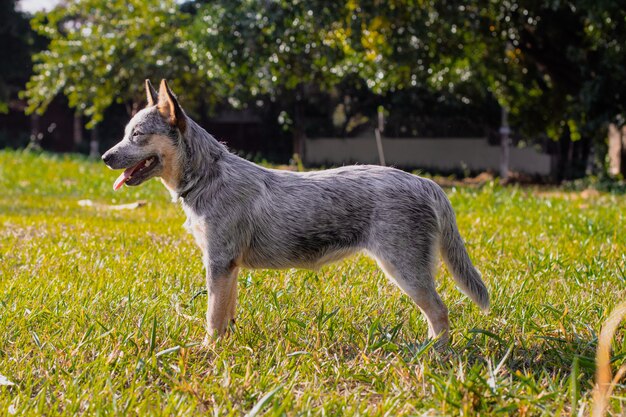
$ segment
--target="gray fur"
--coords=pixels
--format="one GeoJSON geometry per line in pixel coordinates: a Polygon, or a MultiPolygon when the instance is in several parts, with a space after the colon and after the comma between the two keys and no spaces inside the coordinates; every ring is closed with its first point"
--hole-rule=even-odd
{"type": "MultiPolygon", "coordinates": [[[[182,171],[180,183],[171,191],[175,200],[180,200],[188,218],[186,226],[194,235],[202,250],[210,295],[213,286],[233,279],[239,266],[250,268],[315,268],[358,251],[365,251],[376,258],[389,277],[412,298],[427,316],[430,336],[446,340],[448,329],[447,311],[435,289],[434,274],[437,251],[441,251],[459,287],[484,310],[489,306],[489,295],[480,275],[471,262],[457,228],[454,212],[444,191],[432,181],[396,169],[377,166],[351,166],[315,172],[298,173],[264,168],[230,153],[225,147],[187,116],[185,132],[172,129],[153,106],[139,112],[127,126],[125,139],[110,151],[117,155],[113,163],[107,162],[113,168],[124,168],[142,159],[141,144],[127,139],[135,129],[141,129],[142,133],[167,135],[178,149],[182,171]]],[[[225,326],[210,298],[207,315],[209,333],[222,334],[225,326]]]]}

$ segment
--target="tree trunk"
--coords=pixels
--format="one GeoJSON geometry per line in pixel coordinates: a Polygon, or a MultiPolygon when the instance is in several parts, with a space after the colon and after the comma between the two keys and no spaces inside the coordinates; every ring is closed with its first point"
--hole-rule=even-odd
{"type": "Polygon", "coordinates": [[[506,108],[502,107],[501,118],[501,124],[500,131],[501,139],[501,149],[500,172],[500,177],[502,181],[507,181],[508,179],[510,168],[510,128],[508,122],[508,112],[506,108]]]}
{"type": "Polygon", "coordinates": [[[304,147],[305,138],[303,114],[302,96],[301,91],[303,87],[299,86],[296,93],[294,112],[293,142],[293,153],[295,157],[301,161],[304,161],[305,145],[304,147]]]}
{"type": "Polygon", "coordinates": [[[572,144],[570,131],[568,126],[566,125],[563,130],[559,138],[558,145],[558,162],[556,176],[557,182],[562,182],[562,181],[570,178],[571,168],[571,152],[572,144]]]}
{"type": "Polygon", "coordinates": [[[574,142],[573,143],[573,156],[572,160],[573,172],[573,178],[581,178],[588,174],[586,172],[591,172],[593,165],[593,161],[590,161],[592,144],[590,136],[585,135],[581,135],[580,139],[574,142]]]}
{"type": "Polygon", "coordinates": [[[30,117],[31,127],[29,148],[34,149],[41,149],[41,140],[43,136],[40,130],[40,117],[37,113],[32,113],[30,117]]]}
{"type": "Polygon", "coordinates": [[[83,139],[82,117],[80,113],[79,112],[75,112],[73,122],[73,135],[74,147],[76,148],[82,143],[83,139]]]}
{"type": "Polygon", "coordinates": [[[588,176],[594,175],[596,172],[595,147],[590,137],[587,138],[588,143],[586,155],[585,160],[585,175],[588,176]]]}
{"type": "Polygon", "coordinates": [[[304,144],[305,138],[303,129],[295,125],[297,124],[294,120],[293,139],[293,158],[296,162],[299,165],[303,163],[304,155],[304,144]]]}
{"type": "Polygon", "coordinates": [[[621,164],[621,171],[622,177],[626,177],[626,124],[621,127],[621,149],[622,153],[621,164]]]}
{"type": "Polygon", "coordinates": [[[98,127],[97,125],[93,127],[91,131],[90,146],[89,156],[93,158],[100,158],[99,143],[98,127]]]}
{"type": "Polygon", "coordinates": [[[611,176],[626,175],[626,126],[624,126],[620,129],[617,125],[611,123],[608,128],[608,145],[609,167],[609,173],[611,176]]]}

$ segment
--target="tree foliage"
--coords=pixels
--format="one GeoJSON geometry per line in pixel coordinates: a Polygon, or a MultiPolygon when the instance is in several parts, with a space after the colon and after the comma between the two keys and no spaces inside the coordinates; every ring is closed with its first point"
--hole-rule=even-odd
{"type": "Polygon", "coordinates": [[[545,132],[554,139],[567,132],[575,141],[583,135],[604,138],[606,123],[624,115],[624,99],[626,75],[623,66],[626,56],[623,46],[626,33],[626,13],[616,3],[611,1],[561,0],[546,2],[526,0],[513,2],[480,1],[474,6],[486,24],[475,31],[476,41],[485,43],[487,55],[481,57],[483,78],[498,97],[513,113],[516,122],[530,134],[545,132]]]}
{"type": "Polygon", "coordinates": [[[9,102],[12,98],[16,98],[17,93],[23,88],[31,71],[31,54],[42,46],[40,41],[30,29],[28,15],[15,10],[15,0],[0,0],[0,38],[3,42],[2,51],[2,58],[0,62],[0,112],[7,112],[9,108],[9,102]]]}
{"type": "Polygon", "coordinates": [[[556,139],[566,127],[575,139],[583,132],[588,135],[602,130],[602,124],[624,115],[625,61],[626,12],[618,3],[610,1],[558,0],[547,2],[532,0],[507,1],[477,0],[466,2],[397,0],[390,2],[371,0],[346,1],[341,18],[334,23],[333,44],[345,54],[336,64],[337,74],[356,73],[376,92],[381,93],[416,86],[424,86],[436,91],[447,91],[468,102],[487,93],[492,95],[512,113],[515,124],[524,132],[531,135],[546,132],[556,139]]]}
{"type": "Polygon", "coordinates": [[[153,2],[117,0],[72,0],[48,13],[39,13],[32,21],[33,29],[50,39],[49,49],[34,55],[35,73],[28,83],[25,95],[29,104],[28,110],[42,112],[59,92],[68,97],[70,106],[90,118],[90,126],[101,121],[105,110],[114,102],[125,103],[134,108],[145,98],[139,87],[148,74],[158,78],[172,78],[177,85],[197,83],[195,68],[189,65],[189,55],[182,40],[184,28],[189,22],[189,15],[179,13],[177,4],[172,0],[153,2]]]}
{"type": "Polygon", "coordinates": [[[137,87],[146,76],[172,78],[187,103],[214,102],[226,99],[235,107],[266,99],[283,102],[289,111],[311,91],[329,91],[351,79],[365,84],[373,93],[382,95],[412,89],[446,93],[469,105],[493,97],[511,112],[514,124],[527,135],[546,133],[557,139],[566,129],[574,139],[583,135],[599,135],[606,123],[624,118],[626,11],[616,2],[605,0],[554,0],[547,2],[535,0],[475,0],[464,2],[425,0],[348,0],[336,2],[291,0],[225,0],[188,2],[182,6],[172,0],[162,2],[73,0],[47,14],[39,14],[33,21],[33,27],[51,40],[48,50],[35,56],[35,74],[30,80],[26,94],[30,110],[43,110],[56,94],[65,94],[73,106],[96,122],[113,101],[137,102],[142,95],[137,87]]]}
{"type": "Polygon", "coordinates": [[[319,86],[328,86],[340,81],[341,77],[331,71],[337,52],[325,42],[325,33],[334,20],[339,3],[318,1],[276,1],[270,2],[243,0],[209,2],[201,6],[189,34],[193,61],[223,95],[246,98],[264,95],[275,97],[287,91],[292,91],[304,84],[315,84],[319,86]]]}

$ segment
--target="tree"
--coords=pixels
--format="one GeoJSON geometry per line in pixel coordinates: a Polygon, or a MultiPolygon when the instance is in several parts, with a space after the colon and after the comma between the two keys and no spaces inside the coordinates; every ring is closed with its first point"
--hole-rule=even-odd
{"type": "Polygon", "coordinates": [[[626,11],[616,2],[607,1],[565,0],[548,2],[522,1],[515,3],[502,2],[496,7],[491,4],[486,9],[495,31],[502,34],[501,41],[514,43],[515,58],[509,64],[523,71],[520,88],[532,82],[537,86],[535,94],[524,94],[524,90],[510,97],[518,97],[517,112],[521,120],[538,120],[544,122],[536,125],[534,131],[544,131],[568,150],[567,158],[572,165],[570,169],[583,173],[593,139],[598,147],[605,148],[607,127],[609,123],[623,120],[625,112],[624,99],[626,92],[626,72],[623,65],[626,60],[626,51],[623,47],[626,36],[626,11]],[[581,142],[579,155],[572,155],[571,141],[581,142]]]}
{"type": "Polygon", "coordinates": [[[602,145],[608,123],[624,123],[626,85],[626,47],[626,11],[616,2],[605,0],[504,1],[474,0],[465,3],[431,0],[351,0],[343,2],[238,0],[192,1],[179,6],[174,0],[155,3],[137,1],[73,0],[45,15],[40,13],[33,22],[34,29],[51,40],[49,49],[35,56],[35,74],[28,84],[29,111],[43,111],[55,94],[64,93],[78,113],[88,116],[92,127],[114,101],[127,103],[131,113],[142,99],[138,87],[145,76],[172,78],[190,111],[205,101],[212,105],[226,98],[235,109],[269,101],[283,107],[279,121],[293,133],[295,153],[302,153],[303,133],[303,107],[312,99],[340,88],[357,89],[363,84],[381,99],[392,101],[408,92],[423,92],[481,108],[490,107],[494,100],[509,112],[512,126],[527,137],[545,135],[568,146],[573,140],[584,144],[582,154],[573,158],[586,159],[592,138],[602,145]]]}
{"type": "Polygon", "coordinates": [[[273,1],[228,0],[208,2],[199,8],[188,37],[193,62],[221,97],[227,97],[232,107],[244,107],[250,102],[267,100],[280,103],[285,108],[278,121],[293,132],[295,154],[303,154],[302,108],[308,94],[313,90],[329,88],[341,80],[342,74],[333,73],[333,63],[340,52],[328,45],[325,36],[335,19],[341,3],[317,1],[273,1]]]}
{"type": "MultiPolygon", "coordinates": [[[[210,80],[212,85],[235,106],[243,107],[252,102],[266,99],[280,103],[285,108],[278,119],[292,130],[294,141],[294,153],[302,153],[302,114],[305,101],[317,100],[321,92],[337,96],[338,91],[358,91],[362,84],[378,95],[377,103],[371,103],[370,108],[394,99],[389,95],[395,91],[428,90],[446,90],[439,95],[455,95],[459,100],[470,101],[467,95],[484,101],[487,96],[483,87],[467,81],[467,74],[450,66],[458,62],[446,57],[456,56],[459,40],[449,38],[450,24],[436,16],[436,2],[396,2],[390,4],[373,1],[325,2],[279,1],[275,2],[241,0],[210,2],[199,7],[190,36],[194,61],[210,80]],[[458,83],[444,85],[442,73],[456,74],[458,83]]],[[[345,118],[344,125],[350,125],[350,118],[345,118]]],[[[455,37],[466,36],[459,32],[455,37]]]]}
{"type": "MultiPolygon", "coordinates": [[[[340,20],[335,43],[347,53],[338,64],[342,72],[357,72],[374,91],[381,93],[423,84],[434,90],[446,91],[471,101],[487,93],[493,95],[504,109],[510,112],[513,125],[522,133],[529,137],[545,134],[555,140],[577,141],[582,139],[588,143],[592,137],[604,144],[607,122],[624,119],[624,107],[626,50],[623,46],[626,34],[626,12],[618,3],[609,1],[563,0],[544,2],[533,0],[505,1],[478,0],[467,2],[401,0],[387,3],[369,0],[347,2],[340,20]]],[[[589,149],[587,145],[581,157],[583,168],[589,149]]]]}
{"type": "Polygon", "coordinates": [[[31,71],[31,55],[43,46],[41,41],[30,28],[28,16],[15,10],[15,0],[0,0],[0,39],[3,44],[3,57],[0,61],[0,112],[8,112],[10,100],[17,98],[17,94],[24,86],[31,71]]]}
{"type": "Polygon", "coordinates": [[[42,113],[57,94],[63,94],[69,98],[69,105],[88,118],[88,127],[93,127],[102,120],[104,112],[113,102],[126,104],[129,113],[135,112],[144,98],[141,86],[145,77],[170,78],[184,97],[187,107],[192,111],[204,81],[190,63],[188,50],[183,41],[183,32],[191,16],[180,12],[176,1],[148,2],[137,0],[69,0],[48,13],[38,13],[32,21],[33,28],[40,34],[51,40],[48,49],[34,56],[34,73],[27,85],[24,97],[28,99],[28,111],[42,113]]]}

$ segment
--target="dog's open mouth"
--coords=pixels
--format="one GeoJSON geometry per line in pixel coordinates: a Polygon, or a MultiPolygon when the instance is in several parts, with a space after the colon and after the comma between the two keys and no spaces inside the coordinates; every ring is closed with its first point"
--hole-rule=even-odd
{"type": "Polygon", "coordinates": [[[143,180],[147,179],[149,174],[160,164],[157,156],[152,156],[125,170],[115,181],[113,186],[114,190],[117,190],[125,184],[130,185],[139,185],[143,180]]]}

